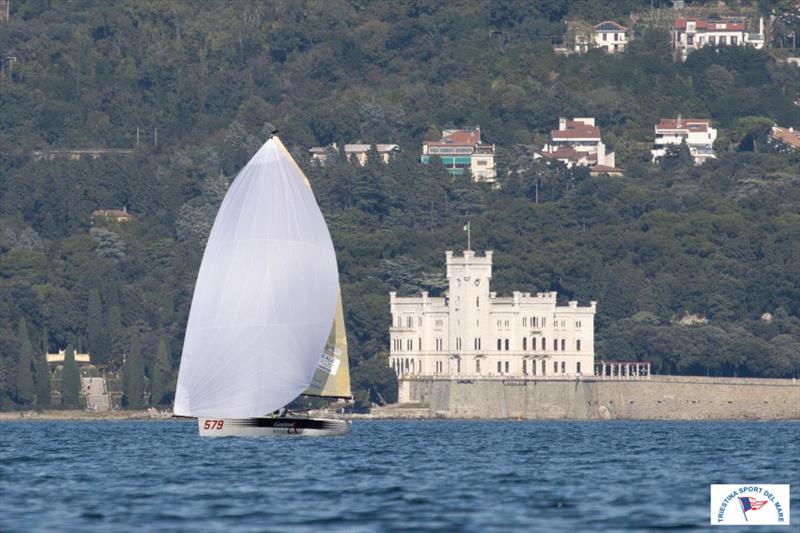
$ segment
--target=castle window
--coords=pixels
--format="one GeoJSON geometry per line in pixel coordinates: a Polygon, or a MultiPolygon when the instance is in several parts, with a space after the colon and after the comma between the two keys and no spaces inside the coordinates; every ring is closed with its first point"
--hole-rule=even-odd
{"type": "Polygon", "coordinates": [[[532,375],[537,375],[537,365],[535,360],[533,360],[531,366],[532,371],[532,375]]]}
{"type": "Polygon", "coordinates": [[[578,362],[576,364],[576,372],[577,374],[581,374],[581,364],[582,363],[578,362]]]}
{"type": "Polygon", "coordinates": [[[546,345],[546,338],[543,337],[542,340],[541,345],[541,349],[542,351],[546,351],[547,350],[546,345]]]}
{"type": "Polygon", "coordinates": [[[581,340],[579,339],[577,340],[576,341],[576,351],[581,351],[581,340]]]}
{"type": "Polygon", "coordinates": [[[412,317],[408,316],[410,317],[407,317],[407,327],[412,327],[412,317]]]}
{"type": "Polygon", "coordinates": [[[505,373],[509,373],[509,366],[510,364],[507,360],[505,363],[505,373]]]}
{"type": "Polygon", "coordinates": [[[558,372],[558,362],[554,361],[553,366],[553,371],[556,375],[558,372]]]}
{"type": "Polygon", "coordinates": [[[528,321],[527,317],[523,317],[523,327],[527,327],[527,323],[528,321]]]}
{"type": "Polygon", "coordinates": [[[422,339],[420,338],[418,338],[418,351],[422,351],[422,339]]]}
{"type": "Polygon", "coordinates": [[[527,338],[525,337],[523,337],[522,347],[523,351],[526,351],[527,349],[527,338]]]}
{"type": "Polygon", "coordinates": [[[498,374],[502,373],[502,364],[499,360],[497,363],[497,370],[498,374]]]}
{"type": "Polygon", "coordinates": [[[460,371],[460,359],[457,359],[457,373],[460,373],[461,369],[460,371]]]}
{"type": "Polygon", "coordinates": [[[479,297],[476,297],[476,308],[479,307],[479,297]]]}
{"type": "Polygon", "coordinates": [[[422,317],[418,317],[418,326],[421,327],[422,325],[422,317]]]}
{"type": "Polygon", "coordinates": [[[536,337],[532,337],[531,342],[531,349],[532,351],[536,351],[536,337]]]}
{"type": "Polygon", "coordinates": [[[510,325],[510,321],[509,320],[505,320],[505,326],[507,329],[510,325]]]}
{"type": "Polygon", "coordinates": [[[505,339],[505,350],[508,351],[509,349],[509,339],[505,339]]]}
{"type": "Polygon", "coordinates": [[[412,339],[408,339],[407,342],[407,350],[409,351],[413,351],[413,341],[412,339]]]}
{"type": "Polygon", "coordinates": [[[565,339],[562,339],[561,342],[561,350],[564,351],[565,351],[565,339]]]}
{"type": "Polygon", "coordinates": [[[522,370],[524,375],[527,375],[527,362],[528,361],[524,360],[522,362],[522,370]]]}
{"type": "Polygon", "coordinates": [[[498,338],[497,341],[497,350],[499,351],[501,350],[501,346],[502,340],[498,338]]]}
{"type": "Polygon", "coordinates": [[[541,322],[541,327],[545,327],[546,325],[546,318],[544,317],[542,317],[541,322]]]}
{"type": "Polygon", "coordinates": [[[476,364],[476,373],[480,374],[481,371],[480,366],[480,360],[478,359],[477,358],[475,362],[476,364]]]}
{"type": "Polygon", "coordinates": [[[566,367],[565,361],[562,361],[561,364],[561,373],[566,373],[566,370],[565,365],[566,367]]]}
{"type": "Polygon", "coordinates": [[[554,351],[558,351],[558,339],[554,339],[553,342],[553,349],[554,351]]]}
{"type": "Polygon", "coordinates": [[[542,375],[546,375],[546,361],[542,360],[541,369],[542,367],[542,375]]]}

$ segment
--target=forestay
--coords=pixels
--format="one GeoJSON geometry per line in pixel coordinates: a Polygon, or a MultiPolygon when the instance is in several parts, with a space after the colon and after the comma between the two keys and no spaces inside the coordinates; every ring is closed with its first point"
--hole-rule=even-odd
{"type": "Polygon", "coordinates": [[[330,333],[338,298],[338,274],[334,250],[328,229],[307,180],[279,139],[275,137],[267,141],[241,171],[226,194],[211,231],[198,276],[188,322],[178,380],[174,412],[179,415],[237,418],[261,416],[291,402],[310,385],[330,333]]]}

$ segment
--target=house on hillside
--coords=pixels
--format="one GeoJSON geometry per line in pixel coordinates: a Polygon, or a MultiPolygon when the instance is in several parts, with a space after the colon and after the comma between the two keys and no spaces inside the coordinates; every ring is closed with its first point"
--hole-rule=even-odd
{"type": "Polygon", "coordinates": [[[725,17],[720,19],[690,18],[677,18],[674,25],[673,38],[673,44],[677,57],[685,61],[691,51],[707,46],[751,46],[757,49],[764,48],[765,43],[764,26],[763,18],[759,18],[758,33],[747,33],[745,18],[725,17]]]}
{"type": "Polygon", "coordinates": [[[794,149],[800,149],[800,130],[796,130],[792,127],[784,128],[774,125],[771,131],[771,138],[781,142],[794,149]]]}
{"type": "Polygon", "coordinates": [[[607,20],[593,26],[583,21],[567,21],[567,32],[563,44],[553,48],[555,52],[565,55],[586,53],[593,48],[599,48],[609,53],[616,53],[624,51],[629,41],[629,29],[616,22],[607,20]]]}
{"type": "Polygon", "coordinates": [[[533,157],[561,161],[569,168],[576,166],[583,166],[590,167],[590,171],[596,174],[605,173],[616,175],[621,174],[621,170],[615,167],[615,153],[606,151],[606,146],[602,141],[599,127],[595,123],[595,118],[575,118],[569,119],[562,117],[559,121],[559,129],[551,131],[551,140],[533,157]]]}
{"type": "MultiPolygon", "coordinates": [[[[372,144],[344,144],[344,153],[349,162],[356,162],[361,166],[365,166],[368,160],[368,153],[372,148],[372,144]]],[[[321,164],[325,164],[331,151],[338,151],[338,145],[335,143],[328,147],[314,147],[309,149],[312,161],[321,164]]],[[[377,151],[384,163],[388,164],[396,153],[400,151],[398,144],[376,144],[375,147],[377,151]]]]}
{"type": "Polygon", "coordinates": [[[495,153],[495,145],[484,144],[481,139],[481,131],[479,126],[474,128],[462,129],[444,129],[441,140],[434,140],[424,141],[420,161],[426,164],[430,162],[432,156],[437,156],[453,175],[463,175],[468,168],[474,181],[494,182],[496,178],[495,153]]]}
{"type": "Polygon", "coordinates": [[[655,139],[654,146],[651,152],[655,161],[664,156],[669,145],[678,146],[685,142],[693,158],[695,164],[701,164],[708,159],[715,158],[713,144],[717,137],[717,130],[711,126],[711,119],[703,119],[683,118],[679,115],[676,119],[668,118],[662,118],[659,123],[655,125],[655,139]]]}
{"type": "Polygon", "coordinates": [[[627,46],[628,40],[628,28],[613,21],[603,21],[593,27],[594,33],[594,46],[602,49],[608,53],[614,53],[623,52],[627,46]]]}
{"type": "Polygon", "coordinates": [[[94,224],[95,222],[104,221],[129,222],[133,219],[133,215],[128,212],[125,205],[122,210],[116,209],[102,209],[93,211],[91,215],[91,223],[94,224]]]}

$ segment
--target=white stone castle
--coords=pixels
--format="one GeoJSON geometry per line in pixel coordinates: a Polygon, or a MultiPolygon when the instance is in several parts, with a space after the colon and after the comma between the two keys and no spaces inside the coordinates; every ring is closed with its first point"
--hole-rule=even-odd
{"type": "Polygon", "coordinates": [[[577,301],[570,301],[567,306],[557,306],[555,292],[531,293],[515,292],[509,297],[499,297],[489,289],[492,273],[492,251],[487,251],[482,258],[469,249],[459,258],[446,251],[447,276],[449,287],[448,297],[430,297],[426,291],[415,297],[398,297],[395,292],[390,292],[390,304],[392,313],[390,364],[399,377],[399,402],[408,401],[408,379],[432,378],[570,378],[594,375],[594,320],[596,302],[579,308],[577,301]]]}

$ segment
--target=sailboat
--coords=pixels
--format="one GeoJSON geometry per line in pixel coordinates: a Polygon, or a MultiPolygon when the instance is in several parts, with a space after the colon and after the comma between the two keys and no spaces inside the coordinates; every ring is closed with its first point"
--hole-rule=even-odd
{"type": "Polygon", "coordinates": [[[349,420],[312,418],[285,412],[285,406],[302,395],[341,398],[351,398],[347,346],[336,258],[330,233],[310,187],[310,183],[278,137],[273,135],[241,170],[227,192],[212,227],[197,278],[186,331],[177,384],[174,414],[197,418],[200,436],[344,435],[350,428],[349,420]]]}

